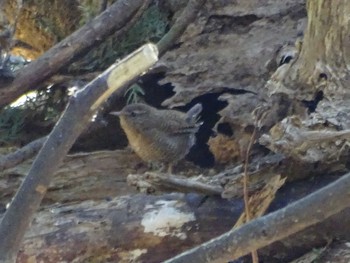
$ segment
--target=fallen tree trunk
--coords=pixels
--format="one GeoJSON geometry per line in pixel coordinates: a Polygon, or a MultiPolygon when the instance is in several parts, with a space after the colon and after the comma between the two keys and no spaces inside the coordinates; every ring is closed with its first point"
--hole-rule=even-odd
{"type": "MultiPolygon", "coordinates": [[[[128,174],[136,171],[140,173],[145,172],[147,168],[140,159],[135,154],[128,150],[117,150],[115,151],[101,151],[90,153],[83,153],[67,155],[58,169],[55,173],[53,181],[50,185],[48,192],[45,196],[43,202],[47,205],[56,203],[60,203],[102,199],[114,196],[118,196],[133,193],[133,188],[128,186],[126,182],[126,178],[128,174]]],[[[19,187],[22,181],[28,173],[34,159],[28,159],[28,160],[11,168],[1,171],[0,176],[0,210],[5,207],[7,203],[9,203],[19,187]]],[[[6,156],[13,157],[20,156],[24,149],[21,149],[12,154],[6,156]]],[[[15,159],[17,158],[6,158],[0,160],[15,159]]]]}
{"type": "MultiPolygon", "coordinates": [[[[243,202],[239,199],[228,201],[224,199],[212,197],[206,199],[203,195],[189,194],[170,194],[154,196],[146,195],[125,196],[91,201],[86,193],[81,192],[83,202],[58,205],[60,195],[63,201],[67,192],[63,191],[59,192],[55,187],[50,189],[47,196],[56,195],[56,204],[46,206],[37,213],[31,229],[27,234],[16,262],[28,262],[32,259],[41,260],[47,262],[57,262],[58,258],[69,262],[73,261],[82,262],[89,260],[95,262],[104,262],[108,260],[114,262],[129,262],[129,260],[137,260],[141,262],[161,262],[181,252],[206,241],[230,230],[242,212],[243,202]]],[[[271,263],[284,262],[295,258],[316,247],[325,245],[330,239],[339,238],[349,240],[350,208],[322,222],[260,250],[259,254],[261,259],[271,263]]],[[[279,209],[288,203],[300,198],[332,181],[334,177],[323,177],[318,180],[311,180],[291,183],[284,187],[277,193],[276,198],[271,206],[271,210],[279,209]]],[[[80,180],[79,177],[73,177],[70,183],[74,186],[68,191],[78,190],[79,181],[82,188],[85,180],[80,180]]],[[[97,188],[89,192],[94,197],[97,188]]],[[[102,178],[114,176],[110,173],[102,178]]],[[[102,194],[102,188],[98,192],[102,194]]]]}
{"type": "Polygon", "coordinates": [[[108,201],[88,201],[77,204],[63,206],[59,207],[55,205],[50,209],[43,210],[37,214],[33,224],[25,239],[17,259],[17,263],[28,262],[32,259],[49,263],[61,261],[72,262],[128,262],[132,261],[145,262],[160,262],[167,258],[228,230],[232,225],[232,218],[239,216],[239,211],[235,210],[231,202],[218,198],[209,200],[201,204],[203,197],[194,195],[171,194],[159,196],[149,196],[141,195],[118,197],[108,201]],[[215,225],[218,218],[223,221],[220,225],[215,225]],[[219,206],[221,209],[212,209],[219,206]]]}

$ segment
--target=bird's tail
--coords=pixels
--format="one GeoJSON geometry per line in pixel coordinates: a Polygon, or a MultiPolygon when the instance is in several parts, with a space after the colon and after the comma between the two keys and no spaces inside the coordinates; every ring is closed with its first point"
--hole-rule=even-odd
{"type": "Polygon", "coordinates": [[[198,122],[200,118],[200,114],[203,108],[201,103],[198,103],[193,106],[193,107],[188,110],[186,120],[189,124],[194,124],[198,123],[198,122]]]}

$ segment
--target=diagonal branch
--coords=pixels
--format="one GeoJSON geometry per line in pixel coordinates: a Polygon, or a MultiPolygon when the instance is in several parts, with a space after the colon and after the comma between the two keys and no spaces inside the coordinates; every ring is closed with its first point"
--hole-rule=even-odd
{"type": "Polygon", "coordinates": [[[201,7],[205,4],[206,0],[190,0],[180,16],[177,19],[175,23],[169,31],[163,37],[157,44],[159,52],[160,55],[164,54],[166,50],[168,50],[171,46],[175,44],[176,39],[178,39],[183,33],[191,22],[195,21],[194,20],[197,16],[201,7]]]}
{"type": "Polygon", "coordinates": [[[64,67],[68,66],[75,58],[87,51],[93,46],[101,42],[106,37],[125,26],[132,18],[144,3],[142,0],[135,0],[131,1],[125,0],[119,0],[111,6],[99,16],[69,36],[49,50],[39,58],[29,64],[20,71],[14,80],[10,85],[0,89],[0,107],[4,106],[10,103],[18,97],[38,85],[64,67]]]}
{"type": "Polygon", "coordinates": [[[5,156],[0,158],[0,171],[2,171],[15,166],[32,157],[38,152],[44,143],[47,138],[46,136],[41,138],[40,138],[33,141],[21,148],[16,151],[5,156]]]}
{"type": "Polygon", "coordinates": [[[152,44],[147,44],[133,53],[123,60],[113,65],[72,97],[66,109],[47,139],[44,145],[35,159],[29,172],[15,196],[9,208],[6,212],[0,224],[0,262],[14,262],[19,246],[27,228],[31,221],[43,198],[52,179],[54,172],[58,167],[76,139],[92,118],[99,106],[104,101],[100,98],[106,99],[110,94],[118,89],[117,95],[122,96],[123,92],[119,90],[134,81],[140,75],[149,69],[158,59],[158,52],[156,46],[152,44]]]}
{"type": "Polygon", "coordinates": [[[219,263],[220,262],[227,262],[247,254],[251,251],[261,248],[291,235],[307,227],[318,223],[350,206],[350,172],[336,181],[317,191],[277,211],[249,222],[237,229],[232,230],[199,246],[166,261],[166,263],[203,262],[219,263]]]}

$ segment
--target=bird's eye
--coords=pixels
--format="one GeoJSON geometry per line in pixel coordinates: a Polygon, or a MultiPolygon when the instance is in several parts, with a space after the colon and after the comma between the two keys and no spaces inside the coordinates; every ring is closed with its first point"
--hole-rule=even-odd
{"type": "Polygon", "coordinates": [[[135,112],[131,112],[131,116],[134,117],[136,116],[136,113],[135,112]]]}

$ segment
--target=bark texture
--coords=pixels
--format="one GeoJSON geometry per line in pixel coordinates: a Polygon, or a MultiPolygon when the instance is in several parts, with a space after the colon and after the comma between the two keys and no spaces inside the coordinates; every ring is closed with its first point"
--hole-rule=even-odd
{"type": "MultiPolygon", "coordinates": [[[[226,232],[230,230],[242,211],[242,200],[227,200],[194,194],[161,194],[156,196],[140,194],[136,195],[124,195],[130,190],[126,184],[126,175],[140,164],[140,160],[133,154],[122,151],[96,153],[92,155],[84,154],[69,156],[56,174],[52,185],[25,238],[17,262],[28,263],[34,261],[56,262],[60,260],[83,262],[90,260],[94,262],[104,262],[109,261],[128,262],[132,259],[138,262],[161,262],[181,252],[226,232]]],[[[350,234],[348,230],[350,209],[330,218],[330,219],[275,243],[258,251],[261,259],[272,263],[285,262],[303,254],[313,248],[323,246],[332,238],[348,239],[350,234]]],[[[279,191],[270,209],[276,210],[331,182],[335,178],[329,177],[318,181],[312,180],[292,183],[279,191]]],[[[7,180],[14,181],[13,177],[7,180]]]]}
{"type": "MultiPolygon", "coordinates": [[[[208,130],[205,140],[210,136],[209,147],[215,157],[216,165],[212,170],[185,168],[186,175],[203,174],[207,182],[216,180],[214,186],[223,186],[222,196],[228,198],[240,198],[242,193],[241,178],[242,166],[240,165],[251,136],[252,128],[255,124],[260,128],[249,166],[252,193],[263,184],[262,180],[278,174],[288,178],[288,184],[278,193],[272,209],[284,207],[288,203],[331,181],[324,181],[328,174],[343,173],[349,170],[349,158],[350,118],[348,84],[349,44],[349,24],[348,17],[350,4],[344,0],[297,1],[285,0],[262,1],[258,0],[236,1],[207,1],[201,8],[196,19],[189,25],[182,36],[162,58],[159,64],[160,71],[166,68],[165,77],[160,84],[172,83],[175,94],[171,94],[170,88],[163,105],[169,108],[199,102],[203,104],[203,127],[208,130]],[[289,183],[289,181],[312,176],[313,180],[289,183]],[[297,37],[305,29],[304,38],[297,37]],[[217,134],[209,132],[213,126],[217,134]],[[306,10],[310,18],[307,23],[306,10]]],[[[133,191],[125,185],[126,174],[142,173],[148,168],[131,153],[108,153],[104,152],[83,156],[70,156],[60,169],[45,199],[43,209],[37,216],[32,232],[26,238],[20,260],[24,263],[36,258],[33,251],[42,251],[39,258],[57,260],[57,255],[50,255],[51,251],[61,251],[68,261],[76,260],[101,262],[116,260],[122,262],[135,259],[144,262],[160,261],[170,257],[173,249],[185,250],[231,228],[236,218],[225,207],[226,201],[210,204],[215,213],[208,212],[208,225],[202,224],[197,232],[192,232],[198,225],[196,221],[188,221],[190,235],[183,239],[166,236],[161,239],[143,231],[139,221],[154,203],[159,209],[168,205],[169,200],[185,210],[200,213],[205,199],[198,199],[188,207],[182,205],[183,195],[174,198],[167,196],[146,196],[126,197],[127,208],[123,207],[121,211],[109,210],[121,207],[117,195],[133,191]],[[58,228],[41,230],[46,221],[58,228]],[[57,214],[51,217],[46,209],[48,204],[57,214]],[[81,202],[82,207],[69,202],[81,202]],[[116,217],[116,213],[124,214],[122,218],[116,217]],[[221,229],[222,217],[226,220],[221,229]]],[[[324,246],[334,237],[349,240],[348,226],[350,217],[348,209],[323,222],[259,250],[259,255],[264,262],[287,262],[315,247],[324,246]]],[[[6,172],[0,181],[2,206],[9,201],[23,174],[19,166],[6,172]]],[[[168,1],[175,20],[186,5],[186,1],[168,1]]],[[[242,202],[234,200],[232,206],[241,212],[242,202]]],[[[160,91],[155,89],[152,95],[159,96],[160,91]]],[[[154,87],[145,86],[146,94],[154,87]]]]}
{"type": "MultiPolygon", "coordinates": [[[[268,93],[271,97],[278,97],[277,101],[282,102],[282,96],[285,103],[289,103],[288,110],[278,119],[274,118],[276,124],[270,131],[269,135],[264,135],[260,142],[275,152],[280,152],[295,159],[308,163],[322,162],[334,167],[343,164],[349,155],[349,140],[350,116],[349,101],[350,95],[348,87],[350,83],[348,62],[350,53],[348,42],[350,26],[348,16],[350,5],[348,1],[341,0],[337,1],[321,0],[323,1],[307,1],[307,7],[309,19],[303,42],[297,41],[291,61],[280,66],[266,85],[268,93]]],[[[270,107],[265,116],[271,117],[274,111],[281,109],[281,106],[270,107]]]]}
{"type": "MultiPolygon", "coordinates": [[[[332,100],[337,100],[348,94],[349,74],[350,47],[346,44],[349,40],[350,23],[348,17],[350,10],[349,2],[342,0],[333,1],[329,0],[322,0],[320,1],[307,1],[308,19],[308,23],[300,54],[297,60],[291,69],[290,77],[285,80],[287,85],[295,85],[302,84],[310,89],[309,91],[302,88],[297,88],[296,91],[301,93],[304,91],[312,95],[317,88],[322,89],[327,97],[332,100]],[[328,80],[328,85],[319,87],[317,86],[325,80],[328,80]]],[[[299,94],[305,96],[306,94],[299,94]]]]}

